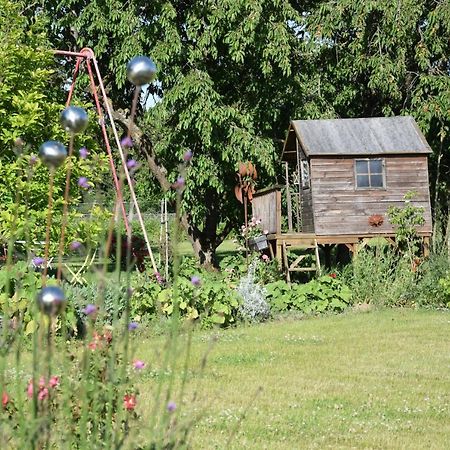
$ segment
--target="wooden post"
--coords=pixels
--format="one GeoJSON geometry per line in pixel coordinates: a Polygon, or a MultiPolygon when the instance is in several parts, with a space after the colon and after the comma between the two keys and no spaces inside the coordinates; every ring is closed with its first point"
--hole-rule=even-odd
{"type": "Polygon", "coordinates": [[[162,254],[164,247],[163,241],[164,227],[164,200],[161,200],[160,217],[160,229],[159,244],[160,248],[159,255],[159,259],[158,263],[160,267],[161,266],[162,260],[162,254]]]}
{"type": "Polygon", "coordinates": [[[281,224],[282,220],[281,215],[281,191],[277,189],[276,194],[276,231],[277,235],[281,235],[281,224]]]}
{"type": "Polygon", "coordinates": [[[169,274],[169,232],[168,215],[167,204],[167,200],[165,197],[164,202],[164,210],[165,232],[165,274],[166,280],[168,280],[169,274]]]}
{"type": "Polygon", "coordinates": [[[290,190],[289,177],[288,162],[285,162],[285,167],[286,189],[287,208],[288,220],[288,229],[290,233],[293,231],[292,216],[292,202],[290,190]]]}
{"type": "Polygon", "coordinates": [[[319,277],[321,273],[321,269],[320,260],[319,251],[318,246],[316,238],[314,241],[315,247],[315,252],[317,268],[317,274],[319,277]]]}
{"type": "Polygon", "coordinates": [[[430,238],[427,236],[423,238],[423,255],[425,258],[429,257],[430,253],[430,238]]]}

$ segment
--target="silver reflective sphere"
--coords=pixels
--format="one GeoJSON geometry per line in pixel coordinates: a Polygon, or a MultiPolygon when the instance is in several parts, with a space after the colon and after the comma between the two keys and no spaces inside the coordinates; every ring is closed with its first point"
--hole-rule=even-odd
{"type": "Polygon", "coordinates": [[[39,156],[43,162],[45,164],[49,167],[59,167],[64,161],[67,156],[67,152],[66,148],[62,143],[55,141],[47,141],[41,145],[39,152],[39,156]]]}
{"type": "Polygon", "coordinates": [[[88,124],[88,115],[84,109],[79,107],[73,106],[69,106],[63,110],[60,116],[60,122],[63,128],[67,131],[71,133],[76,134],[81,132],[85,130],[88,124]]]}
{"type": "Polygon", "coordinates": [[[137,56],[130,60],[127,66],[127,77],[130,82],[136,85],[142,85],[147,84],[154,80],[156,75],[156,66],[154,62],[149,58],[144,56],[137,56]]]}
{"type": "Polygon", "coordinates": [[[64,293],[62,289],[56,286],[48,286],[41,289],[36,298],[37,303],[40,311],[45,314],[49,316],[54,316],[60,313],[65,307],[67,301],[64,293]]]}

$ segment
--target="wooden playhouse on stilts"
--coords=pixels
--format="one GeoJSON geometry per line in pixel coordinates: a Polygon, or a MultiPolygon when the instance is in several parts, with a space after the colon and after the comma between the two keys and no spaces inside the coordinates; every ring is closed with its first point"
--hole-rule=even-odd
{"type": "Polygon", "coordinates": [[[428,156],[432,151],[412,117],[400,117],[320,120],[297,120],[291,122],[282,155],[285,185],[260,190],[255,194],[252,204],[253,215],[261,220],[263,228],[267,230],[271,253],[285,270],[289,281],[291,272],[320,270],[319,246],[327,260],[332,246],[341,245],[353,254],[375,237],[382,237],[394,244],[395,232],[387,217],[387,211],[390,206],[404,206],[404,195],[414,191],[413,205],[423,207],[425,223],[417,232],[423,237],[424,253],[427,253],[432,229],[428,171],[428,156]],[[301,254],[293,260],[287,256],[289,251],[295,248],[314,249],[315,263],[306,267],[301,263],[307,257],[301,254]]]}

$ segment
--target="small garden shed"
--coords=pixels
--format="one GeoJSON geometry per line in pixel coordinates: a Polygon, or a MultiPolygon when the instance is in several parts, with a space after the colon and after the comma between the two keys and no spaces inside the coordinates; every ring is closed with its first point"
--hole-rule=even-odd
{"type": "Polygon", "coordinates": [[[305,243],[325,244],[345,244],[352,252],[362,240],[377,236],[394,237],[395,232],[387,217],[388,206],[404,206],[404,196],[411,191],[415,193],[413,204],[424,209],[425,224],[417,231],[426,239],[432,234],[428,171],[428,155],[432,151],[413,118],[408,116],[399,117],[317,120],[296,120],[291,122],[283,149],[282,156],[285,186],[258,191],[253,201],[253,214],[261,219],[275,247],[305,243]]]}

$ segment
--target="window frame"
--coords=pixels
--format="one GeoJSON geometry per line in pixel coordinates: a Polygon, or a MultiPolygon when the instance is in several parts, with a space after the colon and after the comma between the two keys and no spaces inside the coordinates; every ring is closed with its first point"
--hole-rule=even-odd
{"type": "Polygon", "coordinates": [[[302,190],[305,190],[310,189],[311,185],[310,180],[310,170],[309,161],[303,158],[300,162],[301,180],[301,186],[302,190]]]}
{"type": "MultiPolygon", "coordinates": [[[[354,158],[354,176],[355,190],[386,190],[387,188],[386,184],[386,180],[385,159],[383,158],[378,157],[374,158],[354,158]],[[370,170],[370,161],[375,161],[373,160],[381,161],[382,186],[370,186],[370,175],[372,174],[370,170]],[[357,172],[357,161],[368,161],[368,170],[367,174],[362,174],[357,172]],[[358,175],[367,175],[369,180],[369,186],[363,187],[358,186],[358,175]]],[[[378,175],[381,173],[375,172],[374,175],[378,175]]]]}

